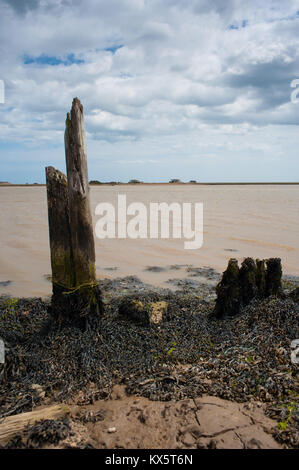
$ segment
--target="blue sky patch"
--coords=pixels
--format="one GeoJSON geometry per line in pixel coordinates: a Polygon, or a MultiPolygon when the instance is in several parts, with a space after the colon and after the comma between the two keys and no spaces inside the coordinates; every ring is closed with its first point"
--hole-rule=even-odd
{"type": "Polygon", "coordinates": [[[121,44],[119,45],[111,46],[104,49],[105,51],[110,52],[114,55],[118,49],[122,48],[123,47],[125,46],[121,44]]]}
{"type": "Polygon", "coordinates": [[[68,54],[65,58],[62,58],[54,56],[49,56],[45,54],[41,54],[40,56],[35,57],[28,55],[24,55],[23,60],[24,64],[27,65],[35,64],[43,66],[43,65],[48,66],[64,65],[67,66],[74,64],[81,64],[85,61],[81,59],[77,59],[73,53],[70,53],[72,54],[68,54]]]}
{"type": "Polygon", "coordinates": [[[246,27],[247,25],[248,27],[248,21],[246,20],[242,20],[241,24],[240,26],[236,24],[233,24],[229,25],[228,29],[231,30],[238,30],[246,27]]]}

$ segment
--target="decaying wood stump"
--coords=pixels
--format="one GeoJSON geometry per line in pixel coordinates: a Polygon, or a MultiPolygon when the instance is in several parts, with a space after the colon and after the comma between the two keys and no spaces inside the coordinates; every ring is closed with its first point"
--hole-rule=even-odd
{"type": "Polygon", "coordinates": [[[70,289],[74,284],[72,262],[72,256],[69,217],[68,194],[67,181],[66,176],[58,170],[50,166],[46,168],[46,179],[47,189],[48,211],[49,231],[51,262],[53,287],[60,285],[70,289]]]}
{"type": "Polygon", "coordinates": [[[48,206],[48,210],[53,292],[50,311],[53,316],[61,321],[68,320],[81,326],[85,325],[87,317],[98,316],[102,310],[102,303],[99,288],[96,281],[95,254],[92,220],[90,206],[87,162],[85,140],[83,108],[79,100],[75,98],[72,105],[71,114],[67,113],[65,136],[65,148],[67,172],[67,177],[52,167],[46,167],[48,206]]]}
{"type": "Polygon", "coordinates": [[[241,291],[241,296],[243,304],[246,305],[256,296],[258,291],[257,287],[256,278],[257,269],[254,260],[251,258],[245,258],[241,265],[239,275],[239,279],[241,291]]]}
{"type": "Polygon", "coordinates": [[[296,288],[290,292],[289,297],[290,295],[290,298],[296,302],[299,302],[299,287],[296,288]]]}
{"type": "Polygon", "coordinates": [[[79,285],[89,282],[95,282],[96,278],[95,269],[95,252],[91,212],[90,208],[88,175],[83,112],[83,107],[78,99],[74,98],[71,113],[67,113],[65,136],[65,148],[69,203],[69,213],[71,232],[71,240],[73,252],[73,258],[74,268],[76,275],[76,283],[79,285]]]}
{"type": "Polygon", "coordinates": [[[231,258],[228,263],[227,269],[224,272],[221,280],[218,284],[216,288],[217,298],[216,305],[214,311],[215,317],[220,318],[225,317],[229,315],[235,315],[239,313],[241,297],[240,292],[239,272],[238,261],[235,259],[231,258]]]}
{"type": "Polygon", "coordinates": [[[265,297],[266,281],[265,260],[261,260],[257,259],[256,262],[256,284],[258,293],[258,297],[263,298],[265,297]]]}
{"type": "Polygon", "coordinates": [[[266,261],[265,292],[266,297],[272,295],[279,295],[281,292],[281,287],[282,289],[281,282],[282,273],[281,258],[271,258],[266,261]]]}
{"type": "Polygon", "coordinates": [[[213,314],[216,318],[224,318],[228,316],[233,316],[238,314],[241,307],[249,304],[251,300],[258,297],[262,299],[271,296],[278,296],[282,295],[281,280],[282,275],[281,262],[280,258],[272,258],[265,260],[257,260],[255,261],[251,258],[245,258],[239,270],[237,259],[229,259],[227,270],[224,272],[221,280],[216,287],[216,292],[217,296],[216,303],[213,314]]]}

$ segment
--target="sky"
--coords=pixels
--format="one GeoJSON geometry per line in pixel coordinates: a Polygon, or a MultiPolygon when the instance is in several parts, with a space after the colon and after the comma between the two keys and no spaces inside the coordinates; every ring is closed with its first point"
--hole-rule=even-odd
{"type": "Polygon", "coordinates": [[[298,181],[299,103],[291,101],[292,81],[299,78],[299,1],[287,0],[132,0],[0,0],[0,77],[5,89],[5,100],[0,105],[0,180],[15,183],[45,183],[45,166],[51,165],[65,172],[64,145],[65,118],[74,97],[78,97],[84,106],[89,178],[101,181],[127,181],[134,179],[159,182],[177,178],[183,181],[298,181]]]}

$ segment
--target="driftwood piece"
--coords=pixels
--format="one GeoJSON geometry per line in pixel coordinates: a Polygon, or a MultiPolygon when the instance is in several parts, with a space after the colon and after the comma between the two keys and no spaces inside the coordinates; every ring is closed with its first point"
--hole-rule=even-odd
{"type": "Polygon", "coordinates": [[[67,405],[63,404],[58,404],[60,405],[55,405],[39,410],[19,414],[7,417],[2,421],[0,421],[0,443],[5,444],[16,435],[20,433],[24,430],[27,425],[32,426],[37,422],[42,420],[51,419],[56,419],[63,418],[70,413],[70,409],[67,405]]]}

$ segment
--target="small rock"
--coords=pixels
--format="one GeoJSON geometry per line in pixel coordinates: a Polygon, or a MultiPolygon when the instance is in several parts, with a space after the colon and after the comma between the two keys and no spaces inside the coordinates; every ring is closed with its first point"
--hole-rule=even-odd
{"type": "Polygon", "coordinates": [[[148,325],[152,324],[156,325],[160,323],[163,319],[167,312],[168,306],[168,302],[163,301],[144,303],[140,300],[131,296],[126,296],[122,301],[119,306],[118,312],[120,316],[125,316],[129,319],[136,323],[144,325],[148,325]]]}
{"type": "Polygon", "coordinates": [[[205,438],[202,438],[198,439],[196,443],[197,449],[207,449],[208,447],[208,440],[205,438]]]}
{"type": "Polygon", "coordinates": [[[263,444],[257,439],[253,438],[247,443],[246,448],[249,449],[261,449],[263,448],[263,444]]]}
{"type": "Polygon", "coordinates": [[[215,440],[213,439],[211,439],[208,445],[208,448],[211,449],[215,449],[217,448],[217,444],[215,440]]]}
{"type": "Polygon", "coordinates": [[[168,303],[165,301],[162,301],[158,302],[151,302],[150,307],[150,323],[154,324],[158,324],[162,321],[163,317],[167,312],[168,307],[168,303]]]}
{"type": "Polygon", "coordinates": [[[108,428],[107,432],[110,433],[115,433],[116,431],[116,427],[111,427],[109,428],[108,428]]]}
{"type": "Polygon", "coordinates": [[[182,439],[182,443],[187,447],[191,447],[194,446],[194,437],[190,434],[192,433],[187,432],[183,437],[182,439]]]}
{"type": "Polygon", "coordinates": [[[131,297],[132,296],[126,296],[122,301],[119,306],[118,312],[120,316],[124,316],[136,323],[143,324],[141,325],[146,325],[149,323],[149,319],[148,314],[143,303],[139,300],[131,297]]]}

